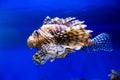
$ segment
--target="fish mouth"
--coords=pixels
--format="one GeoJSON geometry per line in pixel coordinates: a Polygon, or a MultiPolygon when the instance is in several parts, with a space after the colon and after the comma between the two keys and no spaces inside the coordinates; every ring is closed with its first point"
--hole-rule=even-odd
{"type": "Polygon", "coordinates": [[[31,36],[27,39],[27,43],[29,47],[29,48],[33,48],[33,41],[31,36]]]}

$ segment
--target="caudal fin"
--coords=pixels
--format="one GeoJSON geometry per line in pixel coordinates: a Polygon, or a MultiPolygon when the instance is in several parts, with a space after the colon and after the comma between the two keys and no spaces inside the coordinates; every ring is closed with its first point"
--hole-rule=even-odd
{"type": "Polygon", "coordinates": [[[103,51],[101,50],[106,51],[112,51],[113,49],[112,48],[111,39],[109,38],[111,38],[109,34],[105,33],[102,33],[100,34],[94,38],[92,40],[93,43],[91,47],[93,51],[103,51]]]}

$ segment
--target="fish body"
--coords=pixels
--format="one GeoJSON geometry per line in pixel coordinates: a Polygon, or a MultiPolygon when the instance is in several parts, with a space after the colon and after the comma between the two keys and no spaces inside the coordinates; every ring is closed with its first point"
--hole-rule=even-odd
{"type": "Polygon", "coordinates": [[[45,64],[45,63],[49,58],[51,62],[54,61],[55,58],[63,58],[65,57],[70,53],[74,52],[76,50],[81,50],[85,48],[86,47],[90,48],[94,51],[102,50],[107,51],[112,51],[110,36],[110,35],[106,33],[102,33],[94,38],[92,39],[90,38],[93,31],[91,30],[86,30],[87,25],[84,24],[84,21],[80,21],[75,18],[76,17],[72,17],[64,18],[66,19],[56,17],[52,19],[50,17],[46,17],[44,21],[44,23],[39,29],[34,31],[30,36],[27,41],[29,47],[31,48],[33,47],[39,50],[33,57],[33,58],[36,63],[45,64]]]}

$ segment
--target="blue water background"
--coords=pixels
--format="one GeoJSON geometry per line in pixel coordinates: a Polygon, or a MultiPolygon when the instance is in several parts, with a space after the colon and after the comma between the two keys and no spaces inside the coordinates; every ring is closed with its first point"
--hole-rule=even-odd
{"type": "Polygon", "coordinates": [[[85,78],[88,80],[111,80],[108,76],[109,72],[110,74],[111,69],[120,70],[120,10],[119,1],[117,0],[0,0],[0,80],[78,80],[81,78],[85,78]],[[115,51],[109,52],[103,52],[105,51],[97,52],[92,52],[89,54],[83,51],[77,51],[73,54],[71,54],[65,58],[63,59],[57,59],[52,63],[48,62],[43,66],[38,66],[33,62],[32,57],[36,51],[35,49],[30,50],[27,45],[26,41],[29,36],[33,31],[34,30],[39,28],[43,23],[43,21],[46,16],[54,17],[58,17],[65,18],[70,16],[72,17],[76,17],[80,20],[84,20],[87,25],[89,26],[86,28],[95,31],[92,33],[93,37],[103,32],[106,32],[110,34],[112,38],[112,43],[114,50],[115,51]]]}

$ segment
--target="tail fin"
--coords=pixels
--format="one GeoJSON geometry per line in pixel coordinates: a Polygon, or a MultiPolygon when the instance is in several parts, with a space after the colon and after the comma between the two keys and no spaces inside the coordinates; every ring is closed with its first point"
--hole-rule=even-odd
{"type": "Polygon", "coordinates": [[[113,50],[112,47],[110,36],[110,35],[106,33],[102,33],[100,34],[94,38],[92,40],[93,43],[91,47],[93,51],[102,51],[100,50],[107,51],[112,51],[113,50]]]}

